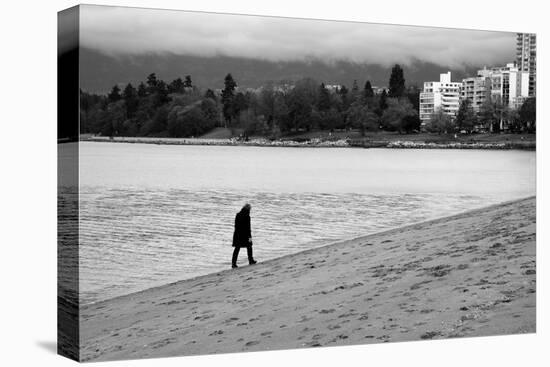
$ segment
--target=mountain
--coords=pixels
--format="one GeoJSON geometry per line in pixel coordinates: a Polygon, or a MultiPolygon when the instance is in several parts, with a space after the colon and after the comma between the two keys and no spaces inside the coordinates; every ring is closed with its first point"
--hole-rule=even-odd
{"type": "MultiPolygon", "coordinates": [[[[161,53],[111,56],[88,48],[80,48],[80,85],[82,90],[97,93],[107,93],[114,84],[124,85],[130,82],[135,85],[146,78],[151,73],[156,73],[157,77],[168,82],[179,77],[184,78],[185,75],[191,75],[193,84],[203,89],[223,88],[223,81],[226,74],[230,72],[241,88],[256,88],[270,81],[294,81],[304,77],[310,77],[327,84],[342,84],[350,87],[356,78],[361,90],[367,79],[375,86],[386,87],[393,65],[385,66],[375,64],[357,63],[347,61],[327,62],[315,59],[302,61],[271,61],[223,56],[207,57],[161,53]]],[[[422,85],[424,81],[439,80],[439,73],[451,70],[453,81],[457,81],[467,76],[474,75],[479,66],[470,66],[462,70],[453,70],[448,67],[415,60],[411,65],[402,65],[407,85],[422,85]]]]}

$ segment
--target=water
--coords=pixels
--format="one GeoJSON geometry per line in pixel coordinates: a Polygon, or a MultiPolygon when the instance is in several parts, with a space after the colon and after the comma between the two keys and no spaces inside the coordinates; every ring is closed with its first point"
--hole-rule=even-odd
{"type": "MultiPolygon", "coordinates": [[[[234,215],[245,202],[251,203],[255,257],[261,261],[336,241],[512,199],[535,194],[535,153],[519,151],[443,150],[391,150],[385,149],[186,146],[99,143],[83,142],[80,148],[80,302],[88,303],[191,277],[229,268],[234,215]]],[[[243,252],[240,263],[247,262],[243,252]]]]}

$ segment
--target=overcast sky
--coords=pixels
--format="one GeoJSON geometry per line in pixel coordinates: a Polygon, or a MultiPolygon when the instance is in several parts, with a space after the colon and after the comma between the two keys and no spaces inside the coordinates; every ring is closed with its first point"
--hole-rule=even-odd
{"type": "Polygon", "coordinates": [[[123,54],[137,54],[147,52],[167,52],[200,56],[214,56],[219,55],[265,59],[275,61],[299,60],[314,58],[329,62],[340,59],[363,63],[372,63],[387,65],[395,63],[408,64],[415,59],[457,68],[466,65],[500,65],[514,61],[515,49],[515,33],[480,31],[343,22],[219,14],[117,7],[82,6],[80,29],[81,45],[113,55],[123,54]]]}

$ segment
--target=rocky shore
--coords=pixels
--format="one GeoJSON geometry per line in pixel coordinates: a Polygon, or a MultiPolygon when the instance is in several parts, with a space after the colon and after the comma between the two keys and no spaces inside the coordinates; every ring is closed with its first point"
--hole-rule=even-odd
{"type": "Polygon", "coordinates": [[[255,138],[247,140],[233,138],[229,139],[178,138],[133,137],[81,136],[80,141],[103,142],[148,144],[171,145],[200,145],[231,146],[258,146],[281,147],[316,147],[339,148],[353,147],[364,148],[416,149],[484,149],[505,150],[509,149],[532,150],[536,150],[536,143],[533,141],[517,142],[433,142],[398,140],[393,141],[385,140],[351,139],[336,139],[332,140],[322,139],[295,140],[285,139],[272,140],[261,138],[255,138]]]}

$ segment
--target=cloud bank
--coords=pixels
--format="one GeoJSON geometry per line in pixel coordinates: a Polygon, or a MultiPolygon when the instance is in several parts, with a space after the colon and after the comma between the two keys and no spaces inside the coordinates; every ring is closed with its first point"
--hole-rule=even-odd
{"type": "Polygon", "coordinates": [[[469,65],[499,65],[514,61],[515,49],[515,33],[506,32],[478,31],[378,24],[235,15],[132,8],[91,6],[81,6],[80,37],[82,45],[111,55],[171,52],[175,54],[213,57],[219,55],[277,61],[289,61],[319,59],[328,62],[343,60],[360,63],[371,63],[383,65],[398,63],[407,65],[416,60],[457,68],[469,65]]]}

